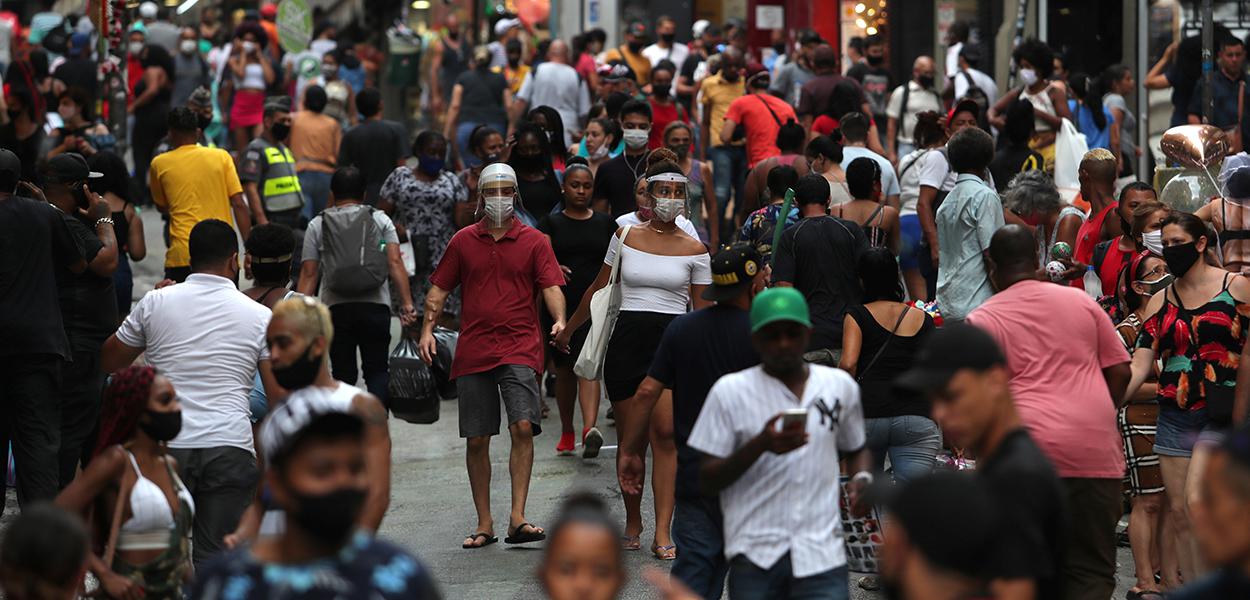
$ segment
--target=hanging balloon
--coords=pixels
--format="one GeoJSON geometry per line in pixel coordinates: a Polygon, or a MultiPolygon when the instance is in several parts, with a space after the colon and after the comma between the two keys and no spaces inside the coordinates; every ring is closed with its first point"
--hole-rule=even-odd
{"type": "Polygon", "coordinates": [[[532,29],[536,23],[542,22],[547,20],[550,14],[551,3],[550,0],[516,0],[514,3],[517,15],[528,28],[532,29]]]}
{"type": "Polygon", "coordinates": [[[1222,161],[1228,150],[1228,143],[1225,133],[1220,129],[1212,125],[1182,125],[1167,130],[1162,137],[1161,150],[1169,160],[1188,167],[1205,169],[1222,161]]]}

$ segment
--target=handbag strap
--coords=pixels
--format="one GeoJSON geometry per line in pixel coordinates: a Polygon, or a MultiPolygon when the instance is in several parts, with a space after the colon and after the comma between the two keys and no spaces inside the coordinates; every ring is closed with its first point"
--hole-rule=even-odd
{"type": "Polygon", "coordinates": [[[618,249],[614,257],[610,275],[608,285],[613,285],[619,283],[620,279],[620,268],[621,256],[623,253],[626,238],[633,225],[625,225],[620,236],[618,249]]]}
{"type": "Polygon", "coordinates": [[[783,124],[779,118],[773,110],[767,101],[761,95],[757,94],[756,97],[759,101],[763,103],[777,125],[780,126],[783,124]]]}
{"type": "MultiPolygon", "coordinates": [[[[129,465],[124,470],[121,485],[116,499],[113,517],[110,527],[109,537],[101,558],[104,564],[111,568],[117,544],[124,508],[129,500],[129,495],[134,485],[137,481],[137,475],[129,465]]],[[[124,450],[128,455],[128,460],[130,456],[129,450],[124,450]]]]}
{"type": "Polygon", "coordinates": [[[864,374],[869,371],[881,356],[890,343],[896,336],[897,331],[906,316],[909,312],[911,307],[904,305],[904,307],[890,332],[890,335],[880,347],[866,366],[857,372],[856,379],[857,382],[862,380],[864,374]]]}

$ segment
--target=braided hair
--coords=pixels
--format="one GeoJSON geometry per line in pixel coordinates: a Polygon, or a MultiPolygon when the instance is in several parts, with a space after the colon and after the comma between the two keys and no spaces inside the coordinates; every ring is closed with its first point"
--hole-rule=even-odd
{"type": "Polygon", "coordinates": [[[123,443],[132,436],[142,415],[146,410],[151,386],[157,374],[155,367],[143,365],[132,365],[113,374],[111,381],[105,393],[101,415],[100,431],[92,457],[98,456],[111,446],[123,443]]]}

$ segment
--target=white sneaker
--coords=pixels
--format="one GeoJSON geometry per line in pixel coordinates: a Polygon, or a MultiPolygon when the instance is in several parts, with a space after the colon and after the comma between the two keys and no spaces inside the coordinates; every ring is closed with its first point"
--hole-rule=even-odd
{"type": "Polygon", "coordinates": [[[584,437],[582,458],[594,458],[598,456],[604,441],[602,433],[595,427],[591,427],[584,437]]]}

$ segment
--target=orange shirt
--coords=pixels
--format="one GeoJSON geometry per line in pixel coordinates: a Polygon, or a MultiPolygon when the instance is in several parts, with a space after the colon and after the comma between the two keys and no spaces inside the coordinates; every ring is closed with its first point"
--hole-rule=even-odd
{"type": "Polygon", "coordinates": [[[296,160],[296,172],[309,171],[327,173],[334,173],[342,134],[339,122],[332,117],[309,110],[301,110],[293,117],[289,142],[289,147],[296,160]]]}

